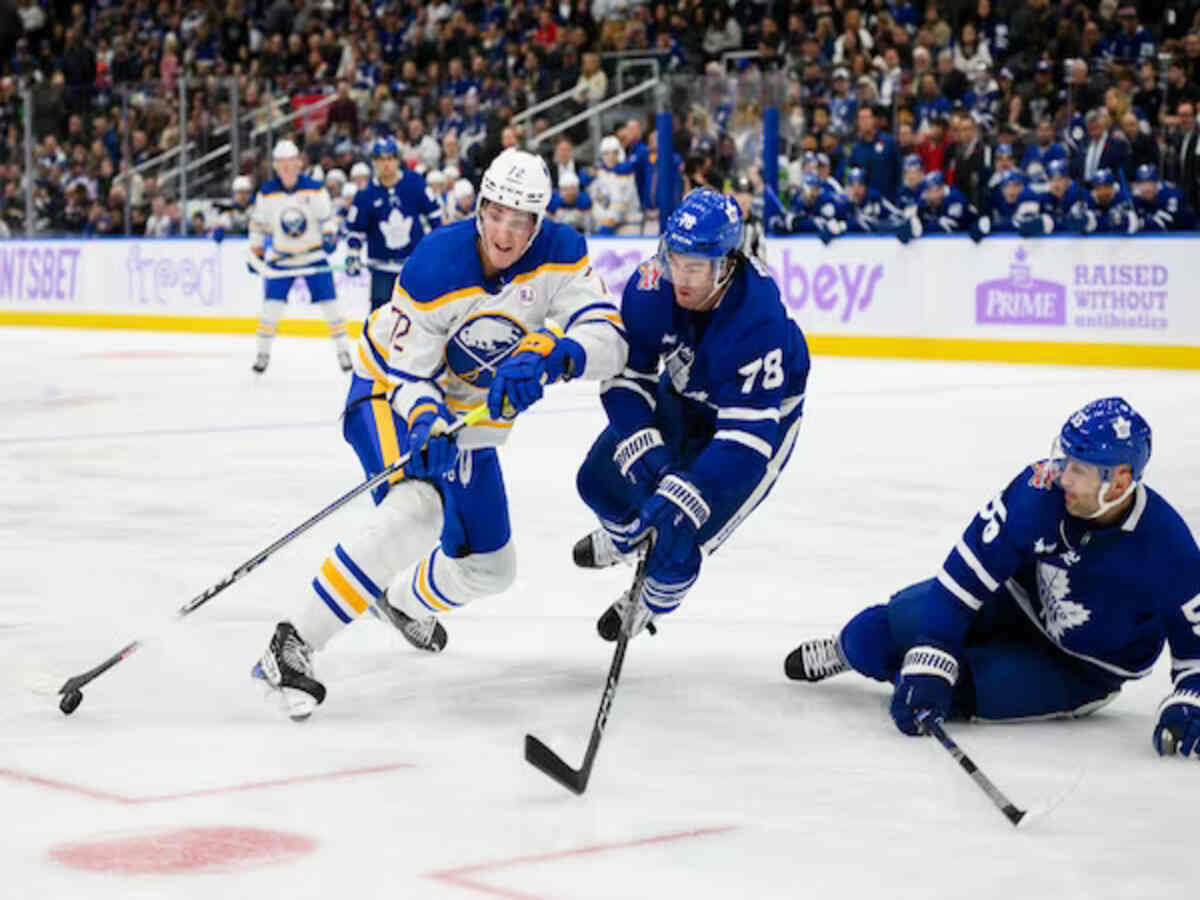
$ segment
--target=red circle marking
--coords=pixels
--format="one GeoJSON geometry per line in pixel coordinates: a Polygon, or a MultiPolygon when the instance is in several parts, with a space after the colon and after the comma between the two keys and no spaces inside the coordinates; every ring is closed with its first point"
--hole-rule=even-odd
{"type": "Polygon", "coordinates": [[[240,864],[255,865],[279,863],[313,851],[318,843],[304,836],[256,828],[222,827],[193,827],[167,830],[151,833],[59,845],[50,850],[50,857],[71,868],[127,874],[169,874],[216,868],[226,869],[240,864]]]}

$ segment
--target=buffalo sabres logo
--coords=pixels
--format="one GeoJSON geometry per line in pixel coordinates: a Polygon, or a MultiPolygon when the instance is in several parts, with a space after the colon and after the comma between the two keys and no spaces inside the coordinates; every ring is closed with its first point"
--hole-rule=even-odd
{"type": "Polygon", "coordinates": [[[297,238],[304,234],[307,224],[307,219],[302,211],[294,207],[287,207],[280,213],[280,226],[285,235],[292,238],[297,238]]]}
{"type": "Polygon", "coordinates": [[[526,329],[518,322],[500,313],[481,313],[468,319],[455,333],[446,346],[446,362],[451,371],[464,381],[478,388],[488,388],[491,384],[497,367],[513,350],[526,333],[526,329]]]}

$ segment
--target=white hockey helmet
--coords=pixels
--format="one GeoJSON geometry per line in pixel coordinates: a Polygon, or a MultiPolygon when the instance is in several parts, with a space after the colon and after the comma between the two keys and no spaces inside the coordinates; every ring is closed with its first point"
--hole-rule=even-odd
{"type": "MultiPolygon", "coordinates": [[[[548,168],[542,158],[526,151],[509,148],[500,153],[487,168],[482,177],[479,193],[480,208],[484,200],[532,214],[535,218],[535,226],[526,248],[531,245],[539,233],[551,195],[551,183],[548,168]]],[[[476,222],[479,233],[483,233],[480,212],[477,207],[476,222]]]]}
{"type": "Polygon", "coordinates": [[[327,185],[331,182],[336,182],[343,185],[346,181],[346,175],[340,168],[334,168],[325,174],[324,180],[327,185]]]}
{"type": "Polygon", "coordinates": [[[448,184],[454,184],[461,176],[459,168],[455,165],[451,164],[445,168],[444,173],[448,184]]]}
{"type": "Polygon", "coordinates": [[[232,193],[245,192],[252,192],[253,188],[253,184],[250,178],[244,175],[239,175],[232,180],[232,193]]]}
{"type": "Polygon", "coordinates": [[[435,186],[445,186],[446,182],[446,178],[445,173],[438,169],[433,169],[426,174],[425,178],[427,185],[431,187],[435,186]]]}
{"type": "Polygon", "coordinates": [[[371,178],[371,171],[369,166],[364,162],[360,161],[353,164],[350,170],[350,178],[355,179],[360,177],[371,178]]]}
{"type": "Polygon", "coordinates": [[[299,156],[299,151],[295,143],[288,139],[281,139],[274,147],[272,156],[274,160],[280,160],[299,156]]]}
{"type": "Polygon", "coordinates": [[[358,186],[353,182],[346,182],[341,189],[341,198],[348,200],[352,200],[358,191],[358,186]]]}
{"type": "Polygon", "coordinates": [[[606,153],[612,152],[620,154],[623,150],[619,139],[614,135],[607,135],[601,141],[599,147],[599,152],[602,156],[606,153]]]}
{"type": "Polygon", "coordinates": [[[475,189],[469,180],[460,178],[454,184],[452,190],[453,194],[453,198],[456,203],[461,200],[473,199],[475,195],[475,189]]]}

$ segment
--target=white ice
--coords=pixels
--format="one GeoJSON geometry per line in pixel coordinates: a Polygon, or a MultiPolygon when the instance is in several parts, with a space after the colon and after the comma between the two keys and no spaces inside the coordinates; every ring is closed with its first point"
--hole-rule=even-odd
{"type": "Polygon", "coordinates": [[[886,714],[887,688],[851,674],[814,687],[786,681],[781,661],[802,638],[831,634],[859,609],[933,573],[971,514],[1026,462],[1044,453],[1060,421],[1082,402],[1119,392],[1153,424],[1156,450],[1147,477],[1193,524],[1200,521],[1194,462],[1200,457],[1200,374],[1185,372],[815,359],[798,449],[770,499],[706,566],[698,586],[657,634],[634,640],[588,792],[576,798],[522,761],[523,735],[536,733],[574,765],[581,759],[612,650],[595,636],[594,619],[628,582],[629,571],[579,572],[570,563],[570,545],[593,525],[574,489],[574,471],[603,420],[593,385],[559,387],[521,420],[503,454],[520,570],[514,589],[444,618],[451,640],[444,655],[422,656],[376,620],[355,624],[317,658],[330,697],[308,723],[292,724],[263,702],[248,674],[277,620],[297,610],[324,555],[372,510],[364,497],[302,537],[189,618],[163,627],[178,607],[362,479],[337,422],[345,386],[327,341],[280,339],[267,375],[252,377],[250,338],[6,329],[0,335],[0,898],[264,897],[312,898],[503,897],[1156,898],[1194,896],[1200,782],[1195,763],[1155,757],[1149,742],[1157,704],[1169,689],[1165,662],[1106,709],[1083,722],[950,726],[951,733],[1016,804],[1037,809],[1079,781],[1056,809],[1015,831],[933,740],[901,737],[886,714]],[[316,851],[289,860],[149,876],[67,868],[48,854],[59,844],[155,835],[185,826],[268,828],[313,838],[316,851]],[[26,685],[39,672],[59,682],[142,636],[146,646],[86,689],[82,707],[68,719],[26,685]]]}

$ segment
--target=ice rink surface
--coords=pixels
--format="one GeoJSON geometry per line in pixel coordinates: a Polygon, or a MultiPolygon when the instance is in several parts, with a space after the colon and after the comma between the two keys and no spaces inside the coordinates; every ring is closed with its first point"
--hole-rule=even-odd
{"type": "Polygon", "coordinates": [[[611,654],[593,621],[629,580],[628,569],[581,573],[570,564],[570,545],[593,524],[574,490],[574,471],[603,420],[592,384],[561,386],[521,419],[503,456],[520,567],[514,589],[444,618],[451,640],[442,656],[422,656],[373,619],[348,628],[316,661],[330,697],[308,723],[292,724],[263,702],[248,673],[278,620],[298,608],[324,555],[372,509],[362,497],[191,616],[165,628],[176,608],[362,479],[337,422],[346,385],[328,341],[280,339],[267,375],[251,376],[252,339],[4,329],[0,343],[0,898],[618,898],[1161,898],[1195,896],[1200,774],[1194,763],[1156,758],[1149,743],[1157,705],[1170,688],[1165,663],[1091,719],[1070,723],[950,726],[949,730],[1013,801],[1036,811],[1070,791],[1054,809],[1014,831],[935,742],[900,736],[886,713],[887,688],[851,674],[814,687],[786,681],[781,660],[801,639],[833,633],[857,610],[933,573],[974,510],[1047,447],[1065,416],[1088,400],[1120,392],[1152,423],[1156,447],[1146,478],[1195,526],[1200,520],[1200,376],[1195,373],[816,359],[798,449],[770,499],[712,559],[682,609],[633,642],[588,793],[576,798],[522,761],[522,736],[533,731],[576,766],[581,759],[611,654]],[[38,672],[62,681],[141,636],[146,647],[93,684],[72,718],[27,688],[38,672]]]}

